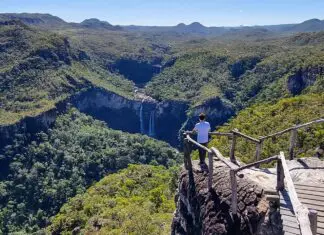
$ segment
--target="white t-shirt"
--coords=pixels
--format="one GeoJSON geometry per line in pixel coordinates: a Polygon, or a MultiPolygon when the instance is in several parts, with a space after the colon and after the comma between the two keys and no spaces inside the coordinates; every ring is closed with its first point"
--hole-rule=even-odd
{"type": "Polygon", "coordinates": [[[200,143],[207,143],[208,141],[208,134],[211,128],[209,122],[203,121],[196,124],[194,130],[198,132],[197,138],[197,142],[200,143]]]}

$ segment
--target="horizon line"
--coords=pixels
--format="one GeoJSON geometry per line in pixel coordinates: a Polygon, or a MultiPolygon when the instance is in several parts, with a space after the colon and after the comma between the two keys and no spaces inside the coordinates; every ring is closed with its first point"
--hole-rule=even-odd
{"type": "Polygon", "coordinates": [[[50,13],[33,12],[1,12],[0,10],[0,14],[31,14],[48,15],[59,18],[65,22],[68,23],[75,23],[79,24],[86,20],[91,19],[96,19],[100,21],[109,23],[113,26],[130,27],[130,26],[141,27],[174,27],[180,25],[178,24],[183,24],[186,26],[188,26],[192,24],[197,23],[201,24],[202,26],[210,28],[211,27],[218,27],[222,28],[235,27],[257,27],[268,26],[285,25],[300,24],[307,21],[312,20],[317,20],[324,21],[324,19],[314,18],[307,19],[297,23],[297,22],[286,23],[274,24],[259,24],[243,25],[245,24],[239,25],[232,25],[228,26],[220,25],[221,26],[214,25],[210,25],[208,26],[203,24],[198,21],[194,21],[190,23],[186,23],[180,22],[174,25],[147,25],[127,24],[113,24],[108,21],[93,17],[83,19],[83,20],[78,22],[76,21],[68,21],[63,18],[65,17],[61,17],[50,13]]]}

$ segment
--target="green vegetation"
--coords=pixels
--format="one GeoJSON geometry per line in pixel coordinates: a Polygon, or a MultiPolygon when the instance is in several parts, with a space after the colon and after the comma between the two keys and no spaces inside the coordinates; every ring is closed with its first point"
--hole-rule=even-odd
{"type": "MultiPolygon", "coordinates": [[[[257,104],[243,110],[227,124],[217,129],[219,131],[226,132],[238,128],[240,132],[245,133],[253,137],[265,136],[285,129],[297,124],[301,124],[324,117],[324,93],[317,95],[304,95],[292,98],[283,99],[274,104],[257,104]]],[[[298,157],[309,157],[314,156],[314,152],[315,148],[324,143],[324,124],[318,124],[298,130],[298,137],[295,152],[298,157]]],[[[290,133],[272,139],[266,140],[263,144],[261,156],[264,158],[276,155],[281,151],[285,150],[287,157],[289,144],[290,133]]],[[[242,162],[250,162],[254,161],[255,151],[255,144],[238,137],[236,151],[236,155],[242,162]]],[[[225,156],[229,156],[230,142],[226,137],[216,138],[212,140],[210,146],[217,146],[225,156]]]]}
{"type": "Polygon", "coordinates": [[[196,106],[211,98],[218,96],[232,103],[239,110],[254,103],[276,100],[303,93],[321,93],[323,89],[323,33],[304,33],[287,37],[269,39],[268,37],[256,36],[245,38],[200,37],[188,34],[145,32],[139,33],[117,29],[112,30],[95,27],[86,27],[66,23],[48,15],[35,15],[36,19],[44,21],[38,28],[27,26],[18,21],[11,21],[6,25],[0,25],[0,105],[1,111],[0,124],[11,124],[26,116],[34,116],[55,106],[57,102],[92,86],[100,87],[130,99],[134,98],[134,83],[130,80],[150,80],[146,85],[145,92],[158,100],[185,100],[196,106]],[[288,85],[289,77],[300,75],[305,80],[301,87],[295,88],[296,82],[288,85]],[[150,81],[153,72],[151,70],[156,63],[166,67],[150,81]],[[43,31],[47,21],[58,26],[43,31]],[[134,78],[125,79],[122,75],[134,75],[134,78]]]}
{"type": "Polygon", "coordinates": [[[54,107],[57,102],[66,98],[81,90],[94,86],[100,87],[126,97],[133,98],[133,83],[116,74],[112,74],[89,59],[88,55],[83,51],[75,47],[72,47],[66,37],[51,33],[30,28],[18,22],[14,22],[10,25],[5,25],[0,27],[0,105],[1,111],[0,124],[11,124],[26,116],[34,116],[54,107]]]}
{"type": "MultiPolygon", "coordinates": [[[[239,109],[241,109],[255,103],[267,101],[273,101],[303,93],[319,93],[323,92],[323,79],[324,49],[323,44],[295,44],[291,45],[283,39],[279,40],[268,40],[240,42],[230,41],[227,44],[219,42],[216,46],[212,40],[206,47],[201,48],[206,42],[197,45],[197,49],[193,50],[188,50],[180,55],[173,66],[165,69],[162,73],[153,78],[148,84],[146,90],[149,94],[159,100],[168,99],[183,100],[190,101],[193,106],[199,105],[204,101],[210,98],[217,96],[228,100],[239,109]],[[289,83],[289,78],[294,76],[297,78],[294,80],[289,83]],[[316,81],[313,85],[312,81],[316,81]]],[[[310,40],[314,40],[315,34],[309,34],[310,40]]],[[[322,40],[322,36],[318,34],[318,40],[322,40]]]]}
{"type": "Polygon", "coordinates": [[[180,158],[178,152],[167,144],[141,135],[127,134],[107,128],[104,123],[94,120],[90,117],[80,113],[73,108],[66,114],[58,117],[53,129],[37,134],[37,140],[29,142],[27,135],[18,135],[14,143],[6,147],[4,156],[0,156],[1,165],[5,171],[1,172],[0,193],[0,231],[5,234],[9,232],[22,231],[26,233],[34,232],[48,224],[49,217],[57,213],[63,203],[73,196],[84,192],[88,186],[99,180],[108,174],[113,173],[120,169],[126,168],[130,164],[145,164],[162,165],[170,167],[176,165],[180,158]]]}
{"type": "Polygon", "coordinates": [[[170,234],[171,223],[175,207],[174,200],[174,193],[176,186],[177,168],[172,168],[168,170],[160,166],[136,165],[130,165],[128,168],[117,173],[107,176],[90,188],[83,194],[70,199],[68,203],[63,206],[60,211],[52,220],[52,224],[48,229],[49,232],[56,234],[72,234],[73,229],[78,228],[82,234],[132,234],[136,235],[149,234],[155,235],[160,234],[170,234]]]}

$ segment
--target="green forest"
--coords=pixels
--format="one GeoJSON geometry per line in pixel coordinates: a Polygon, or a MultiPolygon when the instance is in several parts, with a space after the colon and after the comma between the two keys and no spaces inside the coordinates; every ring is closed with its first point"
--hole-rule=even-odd
{"type": "Polygon", "coordinates": [[[57,118],[53,128],[45,132],[38,133],[36,140],[30,142],[26,135],[17,135],[13,144],[6,147],[5,152],[1,157],[1,162],[8,165],[8,172],[1,172],[0,195],[0,231],[5,234],[20,231],[24,234],[35,232],[49,224],[49,218],[58,212],[60,208],[69,198],[82,193],[90,186],[104,177],[108,174],[114,173],[121,169],[127,168],[128,164],[143,164],[160,165],[171,167],[178,165],[181,160],[179,153],[167,144],[142,135],[129,134],[110,129],[102,122],[80,113],[72,108],[68,113],[57,118]]]}
{"type": "Polygon", "coordinates": [[[161,166],[135,165],[130,165],[128,168],[117,173],[107,176],[91,187],[83,194],[70,199],[68,203],[63,206],[58,214],[52,219],[52,223],[48,231],[55,234],[72,234],[73,230],[77,227],[81,233],[86,234],[90,233],[107,234],[132,234],[136,235],[149,234],[155,235],[160,234],[170,234],[170,226],[175,208],[174,199],[174,194],[176,187],[178,168],[171,168],[167,169],[161,166]]]}

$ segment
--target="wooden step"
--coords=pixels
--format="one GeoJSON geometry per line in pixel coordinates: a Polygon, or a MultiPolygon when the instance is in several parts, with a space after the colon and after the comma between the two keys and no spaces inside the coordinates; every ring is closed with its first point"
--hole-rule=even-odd
{"type": "Polygon", "coordinates": [[[284,225],[283,228],[284,233],[285,231],[284,235],[285,234],[287,233],[285,232],[297,235],[300,235],[301,233],[299,228],[292,227],[284,225]]]}
{"type": "Polygon", "coordinates": [[[324,188],[320,187],[313,187],[301,185],[295,185],[295,186],[296,191],[300,190],[299,191],[305,190],[310,191],[315,191],[324,193],[324,188]]]}
{"type": "Polygon", "coordinates": [[[324,201],[324,192],[315,191],[305,190],[299,190],[297,189],[296,191],[298,195],[308,195],[319,196],[321,197],[321,201],[324,201]]]}
{"type": "Polygon", "coordinates": [[[309,183],[311,184],[301,183],[294,183],[295,188],[297,186],[304,186],[318,189],[319,188],[323,188],[324,190],[324,183],[322,184],[313,184],[309,183]]]}

